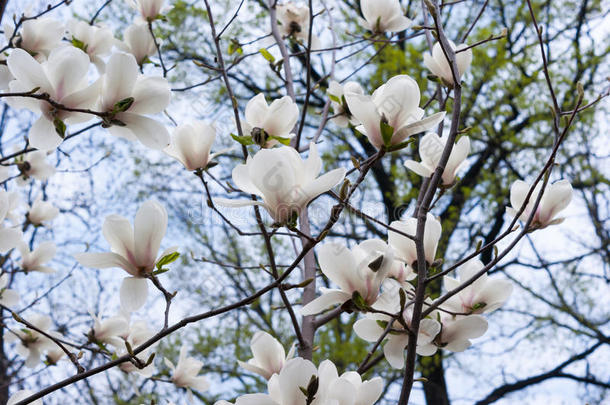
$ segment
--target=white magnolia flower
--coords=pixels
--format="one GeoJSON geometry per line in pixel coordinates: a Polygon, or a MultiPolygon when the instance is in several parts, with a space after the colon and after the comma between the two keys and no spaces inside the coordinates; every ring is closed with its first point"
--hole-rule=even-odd
{"type": "Polygon", "coordinates": [[[179,360],[176,366],[171,361],[164,357],[165,364],[172,370],[172,382],[178,387],[190,389],[191,388],[200,391],[205,391],[211,386],[204,376],[197,376],[203,366],[203,362],[187,356],[187,348],[183,345],[180,350],[179,360]]]}
{"type": "MultiPolygon", "coordinates": [[[[61,42],[65,31],[64,25],[58,20],[48,17],[39,17],[41,18],[31,19],[24,22],[21,27],[21,30],[13,42],[14,45],[25,50],[41,61],[44,61],[51,51],[61,46],[61,42]]],[[[14,28],[8,24],[4,24],[5,35],[9,40],[14,32],[14,28]]]]}
{"type": "MultiPolygon", "coordinates": [[[[476,314],[489,313],[501,307],[512,294],[513,286],[511,282],[507,280],[489,278],[486,273],[481,276],[481,277],[455,295],[448,299],[441,307],[453,313],[462,314],[476,314]]],[[[459,267],[458,271],[460,276],[459,281],[451,277],[447,276],[443,277],[444,286],[447,291],[452,291],[473,277],[478,272],[485,267],[483,263],[476,259],[472,259],[459,267]]]]}
{"type": "MultiPolygon", "coordinates": [[[[385,358],[393,368],[402,368],[404,364],[405,350],[408,344],[409,337],[406,329],[398,320],[394,320],[391,327],[398,331],[387,335],[387,340],[383,348],[385,358]]],[[[370,342],[377,342],[383,334],[388,322],[393,320],[389,315],[376,313],[367,313],[365,318],[358,320],[354,325],[354,332],[361,338],[370,342]]],[[[441,330],[441,324],[431,317],[420,320],[416,352],[421,356],[429,356],[434,354],[438,348],[432,342],[441,330]]],[[[398,313],[400,309],[399,295],[396,288],[388,288],[373,306],[376,310],[391,313],[398,313]]],[[[407,326],[411,325],[412,312],[413,306],[409,305],[404,311],[402,317],[407,326]]],[[[385,285],[392,285],[390,282],[385,285]]]]}
{"type": "MultiPolygon", "coordinates": [[[[137,321],[130,325],[129,332],[125,340],[134,350],[154,336],[154,333],[144,321],[137,321]]],[[[119,367],[124,373],[132,373],[134,372],[145,377],[150,377],[154,372],[155,367],[154,362],[152,362],[144,368],[140,368],[128,361],[122,363],[119,367]]],[[[149,358],[154,345],[152,345],[141,352],[135,357],[141,362],[145,364],[149,358]]],[[[124,343],[122,348],[118,348],[117,355],[120,356],[127,354],[126,346],[124,343]]]]}
{"type": "Polygon", "coordinates": [[[29,209],[26,215],[29,222],[35,226],[50,226],[50,222],[54,219],[59,215],[59,209],[52,204],[51,202],[42,200],[41,197],[38,197],[29,209]]]}
{"type": "MultiPolygon", "coordinates": [[[[407,264],[411,266],[417,261],[417,257],[416,246],[414,241],[394,231],[390,230],[388,233],[388,242],[395,250],[398,259],[403,261],[407,264]]],[[[436,251],[442,230],[440,222],[429,212],[426,219],[424,234],[424,245],[426,260],[431,265],[435,259],[436,251]]],[[[407,218],[403,220],[393,221],[389,226],[405,234],[415,236],[417,227],[417,218],[407,218]]]]}
{"type": "Polygon", "coordinates": [[[147,21],[151,21],[157,18],[162,14],[168,11],[172,7],[164,6],[165,0],[126,0],[133,8],[139,11],[143,19],[147,21]]]}
{"type": "Polygon", "coordinates": [[[419,108],[420,98],[420,92],[417,82],[407,75],[399,75],[393,77],[386,83],[378,88],[371,96],[353,93],[346,93],[345,98],[351,114],[363,125],[357,127],[358,131],[366,135],[371,143],[378,149],[386,144],[395,145],[402,143],[410,136],[433,128],[443,120],[446,112],[440,112],[424,118],[424,110],[419,108]]]}
{"type": "Polygon", "coordinates": [[[212,159],[226,151],[226,150],[216,153],[211,153],[211,149],[216,137],[216,129],[213,125],[200,121],[194,121],[187,124],[179,125],[174,131],[171,144],[163,151],[170,156],[181,162],[187,170],[194,171],[198,169],[205,169],[212,159]]]}
{"type": "MultiPolygon", "coordinates": [[[[66,355],[64,351],[60,348],[56,346],[55,345],[55,349],[51,350],[49,350],[46,354],[45,358],[46,362],[50,365],[57,365],[58,362],[66,355]]],[[[57,334],[56,335],[57,337],[61,337],[57,334]]]]}
{"type": "Polygon", "coordinates": [[[254,357],[247,362],[237,361],[242,368],[262,376],[268,380],[273,375],[279,373],[286,362],[294,356],[295,345],[293,345],[287,356],[281,343],[269,334],[263,331],[257,331],[252,337],[250,346],[254,357]]]}
{"type": "MultiPolygon", "coordinates": [[[[7,404],[5,405],[14,405],[24,400],[35,393],[29,390],[19,390],[14,393],[8,400],[7,404]]],[[[43,404],[42,400],[38,399],[30,403],[30,405],[43,405],[43,404]]]]}
{"type": "Polygon", "coordinates": [[[272,101],[271,106],[267,104],[264,94],[260,93],[247,103],[245,111],[245,121],[242,121],[242,131],[245,136],[250,135],[255,143],[265,148],[269,148],[279,143],[278,140],[273,138],[291,138],[295,135],[291,133],[299,117],[299,111],[297,106],[288,95],[272,101]]]}
{"type": "Polygon", "coordinates": [[[349,124],[356,126],[360,124],[351,114],[347,105],[344,95],[346,93],[365,94],[362,88],[357,82],[348,82],[342,85],[335,81],[330,81],[327,93],[331,99],[331,105],[333,109],[334,116],[332,120],[337,126],[345,128],[349,124]]]}
{"type": "MultiPolygon", "coordinates": [[[[35,60],[29,53],[22,49],[14,49],[6,62],[15,79],[9,85],[11,92],[29,92],[38,87],[37,94],[47,93],[50,99],[68,108],[79,109],[89,109],[93,107],[99,96],[99,80],[89,86],[87,79],[90,61],[88,55],[81,50],[74,47],[62,47],[52,50],[47,61],[41,63],[35,60]]],[[[22,97],[11,97],[8,102],[15,108],[26,108],[41,115],[29,130],[29,140],[32,147],[42,150],[53,150],[62,142],[65,133],[64,123],[69,124],[86,122],[91,119],[94,115],[57,109],[44,100],[22,97]]]]}
{"type": "Polygon", "coordinates": [[[328,243],[321,246],[318,252],[318,258],[321,270],[327,277],[340,287],[340,289],[331,289],[321,288],[322,295],[301,308],[301,314],[306,316],[319,313],[331,306],[344,303],[353,298],[357,292],[367,305],[373,305],[378,298],[382,282],[385,280],[394,262],[394,252],[384,241],[371,239],[363,242],[349,250],[344,245],[336,243],[328,243]]]}
{"type": "Polygon", "coordinates": [[[300,5],[293,2],[287,2],[287,3],[276,5],[278,25],[279,31],[283,38],[289,37],[291,36],[300,41],[307,42],[309,35],[310,18],[309,11],[309,7],[305,5],[300,5]]]}
{"type": "MultiPolygon", "coordinates": [[[[287,361],[279,374],[274,374],[268,382],[268,394],[248,394],[237,399],[234,405],[369,405],[373,405],[379,398],[383,390],[383,381],[378,377],[363,382],[358,374],[354,372],[347,372],[339,376],[335,365],[329,360],[323,361],[317,369],[311,361],[300,358],[295,358],[287,361]],[[313,401],[307,403],[307,398],[301,388],[307,389],[312,378],[318,379],[318,388],[314,393],[313,401]]],[[[214,405],[226,405],[231,403],[225,401],[219,401],[214,405]]]]}
{"type": "Polygon", "coordinates": [[[127,28],[124,33],[124,50],[134,56],[138,65],[142,65],[150,56],[156,53],[157,49],[153,38],[147,25],[142,23],[134,23],[127,28]]]}
{"type": "Polygon", "coordinates": [[[73,19],[68,22],[67,29],[69,35],[69,39],[72,40],[73,45],[79,48],[88,54],[91,61],[98,69],[102,73],[105,65],[101,57],[109,54],[116,41],[112,32],[109,28],[91,25],[86,22],[73,19]]]}
{"type": "MultiPolygon", "coordinates": [[[[50,339],[36,330],[25,328],[26,329],[13,330],[11,334],[7,335],[7,340],[12,341],[19,340],[16,350],[19,355],[26,358],[25,362],[25,366],[32,369],[38,365],[44,352],[56,349],[56,344],[50,339]]],[[[55,337],[57,333],[48,331],[52,325],[51,317],[40,315],[35,315],[27,319],[29,323],[44,332],[55,337]]]]}
{"type": "Polygon", "coordinates": [[[55,174],[56,170],[54,166],[47,162],[46,158],[48,153],[44,151],[32,151],[20,156],[17,160],[20,173],[20,175],[17,180],[19,185],[25,185],[30,178],[33,178],[40,181],[45,181],[55,174]]]}
{"type": "Polygon", "coordinates": [[[76,260],[85,267],[100,268],[121,268],[131,275],[123,280],[120,292],[121,305],[125,311],[132,312],[140,308],[145,304],[148,293],[148,285],[146,277],[152,273],[158,260],[173,252],[174,248],[164,251],[161,255],[157,256],[161,242],[166,232],[168,217],[165,208],[157,202],[151,200],[144,203],[137,211],[133,227],[126,218],[116,215],[106,217],[103,227],[103,234],[110,245],[112,252],[98,253],[81,253],[75,255],[76,260]]]}
{"type": "MultiPolygon", "coordinates": [[[[419,146],[419,154],[422,160],[421,163],[413,160],[409,160],[404,163],[405,167],[424,177],[430,177],[434,172],[440,160],[448,138],[442,138],[434,133],[429,133],[421,138],[419,146]]],[[[442,184],[448,186],[453,184],[457,173],[463,166],[470,151],[470,142],[469,137],[463,135],[453,147],[442,175],[442,184]]]]}
{"type": "Polygon", "coordinates": [[[435,340],[435,344],[439,347],[454,352],[461,352],[472,346],[470,340],[484,335],[488,328],[488,324],[484,317],[479,315],[461,316],[452,316],[444,313],[441,319],[442,327],[441,332],[435,340]]]}
{"type": "Polygon", "coordinates": [[[265,207],[274,220],[279,223],[284,224],[294,219],[314,198],[327,191],[341,182],[345,176],[345,168],[337,168],[317,178],[323,165],[318,153],[317,146],[311,142],[307,160],[303,160],[298,152],[293,148],[286,146],[273,149],[262,149],[253,156],[248,158],[246,164],[241,164],[234,168],[232,174],[233,180],[239,189],[249,194],[253,194],[261,197],[263,201],[216,199],[220,205],[235,207],[258,205],[265,207]]]}
{"type": "MultiPolygon", "coordinates": [[[[453,76],[449,62],[442,49],[440,43],[437,42],[433,47],[432,54],[428,53],[424,54],[424,65],[430,70],[432,74],[442,79],[446,83],[450,85],[454,84],[453,76]]],[[[458,71],[458,78],[461,78],[468,69],[472,61],[472,50],[468,49],[464,51],[456,53],[455,55],[458,71]]],[[[449,41],[451,47],[454,51],[458,51],[462,49],[467,48],[467,44],[461,44],[456,47],[452,41],[449,41]]]]}
{"type": "MultiPolygon", "coordinates": [[[[568,180],[561,180],[552,184],[547,184],[530,226],[535,229],[542,229],[550,225],[558,224],[563,222],[564,218],[555,218],[557,214],[568,206],[572,199],[573,189],[568,180]]],[[[506,211],[510,215],[515,217],[523,205],[531,186],[523,181],[518,180],[513,183],[510,192],[510,199],[512,207],[507,207],[506,211]]],[[[520,218],[524,222],[528,220],[542,188],[542,182],[539,182],[536,186],[528,201],[528,203],[520,218]]]]}
{"type": "Polygon", "coordinates": [[[129,331],[129,323],[125,316],[117,315],[103,320],[99,317],[91,313],[91,315],[94,320],[94,325],[90,333],[91,339],[97,342],[110,344],[116,348],[122,349],[124,346],[124,341],[122,337],[127,335],[129,331]]]}
{"type": "Polygon", "coordinates": [[[21,269],[22,269],[26,272],[30,272],[34,271],[44,273],[54,273],[55,270],[45,265],[47,263],[52,260],[56,253],[56,244],[50,241],[42,243],[31,252],[27,243],[21,242],[18,246],[21,256],[19,263],[21,269]]]}
{"type": "Polygon", "coordinates": [[[168,146],[170,139],[169,134],[165,126],[159,122],[146,116],[162,112],[170,102],[171,92],[169,85],[166,79],[162,77],[141,75],[135,58],[131,55],[120,53],[114,53],[110,58],[106,66],[106,72],[103,78],[100,108],[104,111],[112,111],[118,108],[120,112],[116,113],[109,129],[111,134],[131,140],[138,140],[148,147],[161,150],[168,146]]]}
{"type": "Polygon", "coordinates": [[[17,291],[7,288],[9,281],[9,276],[6,272],[0,276],[0,304],[7,307],[11,307],[15,305],[19,302],[20,297],[17,291]]]}
{"type": "Polygon", "coordinates": [[[412,25],[412,21],[405,16],[400,4],[399,0],[361,0],[360,4],[364,20],[361,19],[361,24],[367,29],[374,33],[397,32],[405,30],[412,25]]]}
{"type": "Polygon", "coordinates": [[[20,228],[10,226],[6,227],[4,225],[5,220],[12,218],[12,210],[14,205],[13,202],[17,194],[7,192],[7,191],[0,189],[0,253],[5,253],[9,250],[17,247],[22,237],[22,232],[20,228]]]}
{"type": "Polygon", "coordinates": [[[0,64],[0,91],[4,92],[4,91],[8,90],[9,84],[14,78],[10,71],[10,70],[7,65],[2,64],[1,66],[0,64]]]}

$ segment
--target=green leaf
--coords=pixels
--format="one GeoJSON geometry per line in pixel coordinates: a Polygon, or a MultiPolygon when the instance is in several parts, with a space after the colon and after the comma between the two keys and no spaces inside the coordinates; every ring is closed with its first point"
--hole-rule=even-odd
{"type": "Polygon", "coordinates": [[[254,143],[251,136],[239,136],[234,134],[230,134],[233,139],[242,145],[246,146],[254,144],[254,143]]]}
{"type": "Polygon", "coordinates": [[[242,55],[243,54],[243,50],[239,42],[235,39],[231,39],[230,41],[231,41],[228,48],[228,53],[229,55],[233,55],[235,53],[242,55]]]}
{"type": "Polygon", "coordinates": [[[71,42],[73,46],[82,50],[85,52],[87,52],[88,44],[86,44],[82,41],[72,36],[71,42]]]}
{"type": "Polygon", "coordinates": [[[358,291],[354,291],[352,295],[352,301],[357,309],[363,311],[368,311],[369,307],[365,300],[364,299],[358,291]]]}
{"type": "Polygon", "coordinates": [[[291,141],[291,138],[286,138],[275,136],[270,136],[270,138],[275,140],[282,144],[283,145],[289,146],[291,141]]]}
{"type": "Polygon", "coordinates": [[[400,301],[400,305],[401,311],[403,311],[405,307],[406,303],[406,299],[407,299],[405,291],[404,291],[401,287],[399,291],[400,301]]]}
{"type": "Polygon", "coordinates": [[[388,147],[391,146],[391,140],[394,133],[394,128],[382,120],[380,123],[380,127],[382,138],[384,142],[384,145],[388,147]]]}
{"type": "Polygon", "coordinates": [[[134,97],[128,97],[115,103],[112,109],[112,113],[114,114],[122,112],[124,112],[129,109],[132,105],[134,101],[134,97]]]}
{"type": "Polygon", "coordinates": [[[260,48],[259,51],[268,62],[272,64],[275,62],[275,58],[268,50],[264,48],[260,48]]]}
{"type": "Polygon", "coordinates": [[[65,136],[66,130],[66,126],[64,122],[60,119],[56,117],[53,121],[53,124],[55,128],[56,133],[62,138],[66,137],[65,136]]]}
{"type": "Polygon", "coordinates": [[[173,262],[179,258],[180,254],[179,252],[173,252],[169,254],[164,256],[156,263],[156,267],[158,270],[162,270],[163,266],[164,266],[173,262]]]}
{"type": "Polygon", "coordinates": [[[338,97],[334,95],[330,94],[328,95],[330,99],[330,100],[335,102],[341,104],[341,99],[338,97]]]}

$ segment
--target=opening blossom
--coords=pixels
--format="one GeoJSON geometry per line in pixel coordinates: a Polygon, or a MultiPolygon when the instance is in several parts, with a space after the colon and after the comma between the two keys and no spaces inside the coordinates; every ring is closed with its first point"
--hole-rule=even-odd
{"type": "MultiPolygon", "coordinates": [[[[558,224],[564,221],[564,218],[555,218],[557,214],[568,206],[572,199],[573,189],[568,180],[561,180],[551,184],[547,184],[530,226],[533,229],[543,229],[550,225],[558,224]]],[[[512,207],[507,207],[506,211],[510,216],[515,217],[523,205],[531,187],[532,186],[523,181],[518,180],[513,183],[510,192],[510,199],[512,207]]],[[[542,182],[539,182],[534,189],[530,197],[527,206],[519,218],[524,222],[529,219],[542,188],[542,182]]]]}
{"type": "MultiPolygon", "coordinates": [[[[31,19],[23,22],[19,33],[13,41],[13,45],[26,51],[40,61],[44,61],[51,51],[61,46],[61,42],[64,34],[65,29],[63,25],[59,20],[48,17],[39,17],[41,18],[31,19]]],[[[14,26],[8,24],[4,24],[4,30],[6,38],[10,40],[14,32],[14,26]]]]}
{"type": "Polygon", "coordinates": [[[148,293],[148,286],[147,277],[151,275],[158,261],[175,250],[175,248],[168,249],[157,257],[161,242],[166,232],[168,217],[165,208],[155,201],[147,201],[137,211],[133,227],[126,218],[118,215],[111,215],[107,217],[103,225],[103,235],[110,245],[112,252],[100,253],[81,253],[75,255],[76,260],[83,266],[101,269],[106,268],[123,268],[130,276],[123,280],[120,291],[121,305],[125,311],[132,312],[140,308],[145,304],[148,293]]]}
{"type": "MultiPolygon", "coordinates": [[[[26,358],[25,362],[25,366],[32,369],[38,365],[44,352],[55,350],[57,346],[53,341],[38,331],[28,328],[12,330],[6,337],[8,341],[18,341],[16,352],[21,356],[26,358]]],[[[61,336],[56,332],[49,331],[52,325],[51,317],[40,315],[35,315],[27,319],[29,323],[51,336],[61,338],[61,336]]]]}
{"type": "Polygon", "coordinates": [[[52,204],[51,202],[42,200],[41,197],[38,197],[29,209],[26,215],[29,222],[35,226],[44,226],[49,227],[52,220],[56,218],[59,214],[59,209],[52,204]]]}
{"type": "Polygon", "coordinates": [[[282,344],[269,334],[263,331],[257,331],[252,337],[250,346],[254,357],[246,362],[238,361],[240,367],[257,374],[268,380],[275,374],[279,374],[285,363],[294,356],[295,347],[293,344],[287,356],[282,344]]]}
{"type": "Polygon", "coordinates": [[[412,21],[405,16],[400,4],[399,0],[361,0],[360,5],[364,19],[360,19],[361,24],[367,29],[374,33],[397,32],[405,30],[412,25],[412,21]]]}
{"type": "Polygon", "coordinates": [[[33,151],[16,158],[16,162],[20,172],[20,176],[16,179],[19,185],[24,185],[31,178],[41,181],[45,181],[55,174],[56,170],[54,166],[47,162],[46,158],[48,154],[44,151],[33,151]]]}
{"type": "Polygon", "coordinates": [[[134,56],[139,66],[143,65],[151,55],[155,54],[157,50],[154,40],[147,25],[142,23],[134,23],[127,28],[124,33],[124,38],[123,49],[134,56]]]}
{"type": "Polygon", "coordinates": [[[246,164],[241,164],[235,167],[232,172],[232,178],[237,187],[246,193],[260,196],[264,201],[216,199],[217,204],[229,207],[240,207],[254,205],[263,206],[277,223],[284,224],[291,222],[313,199],[331,189],[342,181],[346,172],[344,168],[337,168],[317,178],[323,165],[315,144],[311,142],[308,157],[305,161],[294,148],[286,146],[272,149],[262,149],[253,156],[248,158],[246,164]]]}
{"type": "Polygon", "coordinates": [[[18,245],[18,250],[20,251],[21,257],[19,262],[20,268],[27,272],[55,273],[55,270],[45,265],[47,263],[52,260],[56,253],[56,244],[50,241],[39,244],[33,251],[30,251],[29,247],[26,243],[22,242],[18,245]]]}
{"type": "Polygon", "coordinates": [[[125,316],[117,315],[102,320],[99,316],[96,316],[92,313],[90,313],[94,321],[94,325],[89,335],[91,340],[100,343],[107,343],[121,350],[124,346],[124,340],[121,338],[129,333],[129,323],[125,316]]]}
{"type": "Polygon", "coordinates": [[[74,20],[70,20],[67,25],[67,30],[72,44],[86,53],[89,57],[91,62],[97,67],[98,71],[103,72],[105,64],[101,57],[109,54],[116,41],[112,32],[109,28],[91,25],[84,21],[74,20]]]}
{"type": "Polygon", "coordinates": [[[211,153],[211,149],[216,137],[216,130],[214,125],[199,121],[195,121],[187,124],[179,125],[174,131],[172,138],[171,144],[165,149],[165,153],[182,163],[187,170],[193,171],[206,168],[212,159],[227,150],[216,153],[211,153]]]}
{"type": "Polygon", "coordinates": [[[135,9],[139,11],[143,19],[147,21],[151,21],[158,18],[162,14],[169,10],[170,7],[164,6],[165,0],[126,0],[129,5],[135,9]]]}
{"type": "Polygon", "coordinates": [[[118,111],[111,122],[106,125],[111,134],[131,140],[138,140],[147,147],[154,149],[161,150],[168,146],[170,141],[170,136],[165,126],[159,122],[146,116],[162,112],[170,103],[171,91],[168,83],[165,78],[158,76],[145,76],[140,73],[138,65],[134,56],[122,53],[115,53],[110,58],[106,66],[106,72],[103,78],[100,107],[102,111],[118,111]]]}
{"type": "Polygon", "coordinates": [[[384,146],[391,146],[400,144],[411,135],[429,130],[441,122],[445,116],[445,112],[440,112],[424,118],[424,110],[419,108],[420,98],[420,92],[417,82],[407,75],[399,75],[393,77],[375,91],[372,96],[350,93],[344,95],[351,113],[362,125],[356,128],[367,137],[378,150],[384,146]]]}
{"type": "Polygon", "coordinates": [[[301,314],[306,316],[316,314],[331,306],[344,303],[353,298],[355,293],[359,294],[365,304],[370,305],[375,303],[379,295],[381,285],[387,276],[394,263],[394,252],[384,241],[371,239],[363,242],[349,250],[344,245],[336,243],[328,243],[321,246],[318,253],[318,258],[321,270],[327,277],[340,287],[340,289],[331,289],[321,288],[322,295],[301,308],[301,314]]]}
{"type": "Polygon", "coordinates": [[[462,352],[469,348],[472,344],[470,340],[484,335],[488,327],[488,323],[485,318],[479,315],[459,316],[453,316],[449,314],[443,313],[441,317],[442,328],[440,333],[435,339],[434,344],[438,347],[453,352],[462,352]]]}
{"type": "MultiPolygon", "coordinates": [[[[412,267],[417,260],[417,255],[415,242],[405,236],[391,230],[388,231],[388,244],[394,248],[397,258],[412,267]]],[[[441,223],[429,212],[426,219],[424,234],[424,247],[427,264],[432,264],[435,259],[436,251],[442,230],[441,223]]],[[[417,227],[417,218],[407,218],[403,220],[393,221],[390,225],[390,227],[409,235],[415,235],[417,227]]]]}
{"type": "MultiPolygon", "coordinates": [[[[9,85],[11,92],[29,92],[38,87],[36,94],[47,93],[50,99],[68,108],[75,109],[90,109],[95,103],[99,95],[99,80],[89,86],[87,79],[87,74],[90,64],[89,56],[79,49],[70,46],[53,49],[45,62],[40,63],[23,49],[14,49],[7,60],[7,64],[15,79],[9,85]]],[[[79,112],[68,111],[54,107],[46,101],[24,97],[12,97],[8,99],[10,105],[16,108],[25,108],[41,115],[30,128],[28,136],[32,147],[42,150],[53,150],[61,143],[66,134],[65,124],[82,123],[90,120],[92,115],[79,112]]]]}
{"type": "Polygon", "coordinates": [[[310,18],[308,6],[295,4],[294,2],[289,2],[282,4],[278,4],[276,8],[277,12],[278,27],[281,35],[284,38],[292,36],[292,37],[305,43],[307,43],[309,35],[310,18]]]}
{"type": "MultiPolygon", "coordinates": [[[[453,76],[450,65],[441,47],[440,43],[437,42],[433,47],[432,54],[428,53],[424,54],[424,65],[430,70],[432,74],[442,79],[444,83],[453,86],[454,82],[453,76]]],[[[456,62],[460,79],[466,71],[467,71],[471,64],[473,56],[471,48],[455,54],[456,62]]],[[[459,51],[462,49],[467,48],[467,44],[461,44],[456,47],[452,41],[448,41],[451,47],[455,51],[459,51]]]]}
{"type": "Polygon", "coordinates": [[[331,100],[331,105],[333,109],[334,116],[332,120],[337,126],[345,128],[349,124],[356,126],[360,124],[351,114],[347,105],[344,95],[346,93],[364,94],[364,91],[358,83],[354,82],[348,82],[342,85],[333,80],[329,84],[327,92],[331,100]]]}
{"type": "MultiPolygon", "coordinates": [[[[125,342],[128,342],[132,348],[136,348],[154,336],[154,333],[144,321],[138,321],[131,324],[127,335],[124,340],[122,347],[117,349],[117,356],[121,356],[127,354],[125,342]]],[[[132,373],[134,372],[144,377],[150,377],[154,374],[155,366],[154,361],[142,368],[140,368],[128,361],[122,363],[119,367],[124,373],[132,373]]],[[[149,358],[152,350],[155,345],[154,345],[145,349],[136,356],[139,361],[145,364],[149,358]]]]}
{"type": "Polygon", "coordinates": [[[266,149],[278,144],[279,140],[288,139],[294,136],[291,132],[295,126],[299,116],[299,111],[297,106],[288,95],[279,99],[273,100],[269,106],[263,93],[259,93],[247,103],[245,110],[245,121],[242,122],[242,131],[245,136],[251,136],[254,143],[266,149]]]}
{"type": "MultiPolygon", "coordinates": [[[[422,160],[421,163],[413,160],[409,160],[404,163],[405,167],[424,177],[430,177],[434,172],[440,160],[448,138],[442,138],[434,133],[430,133],[421,138],[419,146],[419,154],[422,160]]],[[[470,142],[469,137],[463,135],[453,147],[448,161],[442,175],[442,185],[449,186],[453,184],[458,171],[462,168],[470,151],[470,142]]]]}
{"type": "Polygon", "coordinates": [[[172,382],[178,387],[189,389],[189,393],[191,396],[190,390],[191,388],[199,391],[205,391],[211,386],[204,376],[197,376],[203,366],[203,362],[187,356],[187,347],[182,345],[180,351],[178,364],[174,366],[172,362],[166,358],[164,358],[165,364],[172,370],[172,382]]]}

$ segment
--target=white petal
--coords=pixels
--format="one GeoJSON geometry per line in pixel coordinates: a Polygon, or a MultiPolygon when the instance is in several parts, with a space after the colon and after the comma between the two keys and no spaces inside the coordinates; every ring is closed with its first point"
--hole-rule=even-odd
{"type": "Polygon", "coordinates": [[[121,268],[133,275],[138,275],[138,270],[123,257],[115,253],[104,252],[102,253],[82,253],[74,255],[75,259],[83,266],[87,267],[100,269],[109,268],[121,268]]]}
{"type": "Polygon", "coordinates": [[[353,328],[355,333],[361,338],[367,341],[372,342],[376,342],[383,333],[383,328],[378,324],[376,320],[368,318],[364,318],[355,322],[353,328]]]}
{"type": "Polygon", "coordinates": [[[147,77],[141,76],[136,82],[133,90],[132,97],[134,97],[134,102],[128,110],[130,112],[138,114],[155,114],[161,112],[169,105],[171,94],[170,86],[165,78],[161,77],[147,77]]]}
{"type": "Polygon", "coordinates": [[[404,366],[404,354],[405,348],[408,343],[408,335],[390,335],[388,340],[383,349],[385,357],[388,362],[392,367],[400,369],[404,366]]]}
{"type": "Polygon", "coordinates": [[[135,257],[136,261],[139,266],[148,267],[154,265],[160,246],[162,240],[166,233],[168,218],[167,212],[163,206],[156,201],[148,200],[138,209],[134,223],[134,239],[135,257]]]}
{"type": "Polygon", "coordinates": [[[317,314],[323,311],[331,306],[338,304],[342,304],[351,299],[351,295],[342,291],[338,290],[327,290],[327,292],[310,302],[306,305],[300,310],[301,315],[306,316],[317,314]]]}
{"type": "Polygon", "coordinates": [[[62,139],[56,131],[52,122],[44,116],[41,116],[32,126],[29,131],[28,137],[31,145],[33,147],[40,150],[52,150],[58,147],[61,143],[62,139]]]}
{"type": "Polygon", "coordinates": [[[126,277],[123,281],[120,290],[120,295],[121,307],[126,311],[130,313],[139,309],[146,303],[148,292],[148,283],[146,279],[133,277],[126,277]]]}
{"type": "Polygon", "coordinates": [[[151,118],[136,114],[126,112],[118,115],[117,118],[126,124],[127,128],[132,132],[142,144],[152,149],[161,150],[165,149],[170,143],[170,135],[165,126],[159,122],[151,118]]]}

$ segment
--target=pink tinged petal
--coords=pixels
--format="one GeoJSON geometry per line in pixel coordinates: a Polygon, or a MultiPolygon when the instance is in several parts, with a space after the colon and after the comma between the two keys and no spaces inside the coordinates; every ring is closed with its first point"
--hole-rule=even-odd
{"type": "Polygon", "coordinates": [[[115,253],[106,252],[102,253],[82,253],[74,255],[75,259],[83,266],[86,267],[99,269],[112,268],[122,268],[130,274],[133,275],[138,275],[138,269],[136,268],[123,257],[115,253]]]}
{"type": "Polygon", "coordinates": [[[303,307],[300,311],[301,315],[306,316],[317,314],[322,312],[326,309],[337,304],[342,304],[346,302],[351,298],[351,294],[338,290],[327,290],[326,292],[303,307]]]}
{"type": "Polygon", "coordinates": [[[361,122],[364,129],[364,133],[372,144],[377,148],[383,147],[383,141],[380,130],[381,115],[377,112],[377,108],[371,97],[359,94],[351,93],[346,93],[345,98],[351,113],[359,122],[361,122]]]}
{"type": "Polygon", "coordinates": [[[162,240],[165,235],[167,227],[168,217],[166,210],[162,205],[155,201],[149,200],[144,203],[137,211],[134,223],[134,246],[136,263],[140,266],[150,269],[154,265],[160,246],[162,240]]]}
{"type": "Polygon", "coordinates": [[[360,338],[370,342],[376,342],[380,338],[384,331],[382,327],[373,319],[368,318],[364,318],[355,322],[353,327],[354,331],[360,338]]]}
{"type": "Polygon", "coordinates": [[[388,340],[383,349],[384,354],[386,359],[391,366],[398,369],[402,368],[404,365],[404,352],[406,347],[408,343],[408,336],[401,334],[399,335],[390,335],[388,340]]]}
{"type": "Polygon", "coordinates": [[[114,53],[110,58],[106,66],[106,70],[104,82],[104,86],[102,90],[102,108],[106,110],[110,109],[118,102],[131,96],[134,85],[139,74],[139,69],[134,57],[131,55],[120,53],[114,53]]]}
{"type": "Polygon", "coordinates": [[[42,67],[29,53],[22,49],[17,48],[13,50],[7,60],[7,64],[12,74],[18,82],[29,91],[37,87],[41,87],[38,93],[46,92],[52,94],[53,92],[53,88],[48,80],[46,75],[42,67]]]}
{"type": "Polygon", "coordinates": [[[126,128],[132,132],[143,145],[152,149],[162,150],[168,146],[170,142],[170,135],[165,126],[156,120],[140,115],[126,112],[118,115],[117,118],[121,121],[126,124],[126,128]]]}
{"type": "Polygon", "coordinates": [[[9,250],[15,248],[20,242],[22,237],[22,233],[20,229],[14,228],[4,228],[0,230],[0,253],[4,254],[9,250]]]}
{"type": "Polygon", "coordinates": [[[148,283],[146,279],[133,277],[125,277],[123,280],[120,290],[120,295],[121,307],[126,311],[130,313],[140,309],[146,302],[148,294],[148,283]]]}
{"type": "Polygon", "coordinates": [[[30,129],[28,136],[31,146],[37,149],[46,151],[55,149],[62,143],[62,139],[56,131],[52,122],[44,116],[40,116],[30,129]]]}
{"type": "Polygon", "coordinates": [[[150,77],[140,76],[136,81],[134,86],[132,95],[134,102],[128,110],[129,112],[139,114],[155,114],[164,110],[169,104],[171,96],[171,92],[169,84],[165,78],[161,77],[150,77]]]}
{"type": "Polygon", "coordinates": [[[112,251],[122,256],[135,264],[135,260],[133,256],[134,248],[134,236],[133,229],[129,221],[124,217],[117,215],[108,215],[105,220],[102,229],[103,235],[110,245],[112,251]]]}
{"type": "MultiPolygon", "coordinates": [[[[63,104],[69,107],[87,109],[92,108],[98,100],[102,82],[101,80],[97,80],[92,84],[84,88],[70,94],[62,100],[62,104],[63,104]]],[[[86,114],[70,113],[70,117],[65,120],[72,123],[79,122],[83,122],[93,118],[94,116],[90,114],[86,114]]]]}
{"type": "Polygon", "coordinates": [[[75,47],[61,47],[52,51],[46,64],[47,76],[54,89],[54,96],[61,102],[65,96],[75,91],[82,84],[89,69],[90,60],[88,55],[81,50],[75,47]]]}

